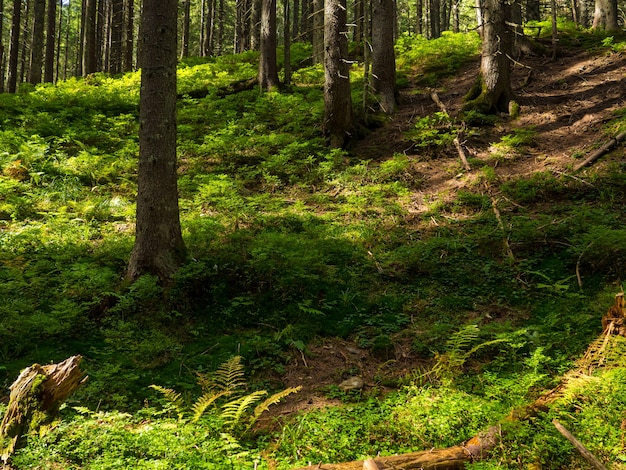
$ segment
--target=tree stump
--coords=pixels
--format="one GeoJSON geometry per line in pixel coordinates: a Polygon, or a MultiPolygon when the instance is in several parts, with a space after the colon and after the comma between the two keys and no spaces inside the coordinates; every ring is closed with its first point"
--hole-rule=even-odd
{"type": "Polygon", "coordinates": [[[10,400],[5,414],[0,426],[0,441],[2,445],[0,458],[5,465],[14,452],[23,445],[25,441],[24,436],[30,432],[37,431],[43,426],[52,422],[58,411],[61,404],[81,385],[87,380],[78,366],[82,358],[77,355],[69,358],[57,364],[52,364],[43,366],[36,364],[24,369],[10,388],[10,400]],[[9,444],[4,447],[6,440],[9,444]]]}

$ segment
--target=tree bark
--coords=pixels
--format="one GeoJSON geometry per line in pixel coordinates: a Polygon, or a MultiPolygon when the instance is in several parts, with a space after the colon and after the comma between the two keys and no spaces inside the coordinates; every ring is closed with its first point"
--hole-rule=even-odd
{"type": "Polygon", "coordinates": [[[56,30],[56,22],[57,0],[48,0],[46,17],[47,27],[45,49],[44,72],[44,82],[50,83],[54,82],[55,62],[55,52],[56,30]]]}
{"type": "Polygon", "coordinates": [[[124,48],[122,70],[124,72],[129,72],[133,70],[134,46],[134,0],[126,0],[124,8],[124,48]]]}
{"type": "Polygon", "coordinates": [[[9,60],[7,74],[7,84],[6,89],[8,93],[15,93],[17,88],[18,64],[21,27],[20,23],[21,19],[21,0],[13,0],[13,9],[11,27],[9,50],[9,60]]]}
{"type": "Polygon", "coordinates": [[[123,52],[123,40],[124,18],[124,5],[123,0],[111,0],[111,11],[110,34],[110,42],[109,65],[108,69],[111,74],[118,74],[122,72],[123,52]]]}
{"type": "Polygon", "coordinates": [[[276,45],[277,43],[276,18],[276,0],[262,0],[261,5],[261,23],[260,46],[260,57],[258,79],[261,88],[269,91],[280,86],[279,78],[278,78],[276,45]]]}
{"type": "Polygon", "coordinates": [[[394,0],[372,0],[372,50],[371,54],[372,66],[372,79],[374,90],[378,97],[380,108],[384,113],[391,114],[395,113],[397,102],[396,69],[393,30],[395,17],[394,0]]]}
{"type": "Polygon", "coordinates": [[[189,48],[190,26],[190,11],[191,5],[190,0],[184,0],[183,5],[183,24],[181,42],[181,51],[180,55],[181,59],[189,56],[189,48]]]}
{"type": "Polygon", "coordinates": [[[39,84],[42,80],[43,53],[44,45],[44,31],[46,11],[46,0],[34,0],[32,34],[29,67],[27,81],[31,84],[39,84]]]}
{"type": "Polygon", "coordinates": [[[506,0],[484,0],[482,11],[482,18],[483,40],[480,76],[475,86],[466,97],[467,101],[464,107],[466,111],[472,109],[485,114],[496,113],[508,113],[512,94],[510,79],[511,32],[507,24],[508,20],[509,7],[506,0]]]}
{"type": "Polygon", "coordinates": [[[83,54],[82,59],[82,72],[84,76],[93,73],[97,71],[96,60],[96,15],[97,9],[96,0],[86,0],[85,4],[83,32],[82,45],[83,54]]]}
{"type": "Polygon", "coordinates": [[[344,145],[352,129],[352,109],[350,80],[349,76],[350,70],[350,65],[347,60],[348,47],[347,36],[342,33],[346,30],[347,13],[345,0],[326,0],[325,13],[325,32],[324,36],[325,46],[324,64],[325,72],[324,98],[325,106],[324,128],[330,142],[330,147],[339,148],[344,145]]]}
{"type": "Polygon", "coordinates": [[[25,435],[30,432],[36,431],[42,426],[52,422],[62,403],[87,379],[80,370],[81,356],[73,356],[60,363],[42,366],[35,364],[25,369],[10,387],[10,400],[0,427],[0,443],[4,438],[8,439],[8,448],[1,449],[1,460],[5,465],[13,453],[25,443],[25,435]]]}
{"type": "Polygon", "coordinates": [[[595,0],[595,7],[593,23],[593,29],[597,30],[614,31],[619,30],[618,19],[618,9],[617,0],[595,0]]]}
{"type": "Polygon", "coordinates": [[[177,0],[144,0],[141,24],[141,74],[139,139],[140,143],[138,181],[136,237],[128,268],[128,277],[133,280],[144,274],[155,274],[165,284],[185,260],[185,248],[180,227],[177,182],[176,133],[176,81],[177,51],[177,0]]]}

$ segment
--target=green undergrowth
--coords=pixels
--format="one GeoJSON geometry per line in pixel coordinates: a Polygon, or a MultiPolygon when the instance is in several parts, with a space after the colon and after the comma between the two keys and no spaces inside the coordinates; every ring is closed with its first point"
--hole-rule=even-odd
{"type": "MultiPolygon", "coordinates": [[[[123,275],[133,241],[136,182],[139,74],[113,79],[101,74],[0,96],[0,379],[5,391],[22,368],[34,362],[47,363],[81,353],[90,379],[69,401],[58,424],[47,435],[32,437],[13,462],[16,468],[252,468],[279,468],[458,444],[528,402],[565,372],[600,331],[600,318],[621,286],[626,258],[626,233],[622,222],[626,191],[626,172],[620,163],[604,163],[574,177],[544,172],[500,180],[494,167],[523,156],[539,136],[534,129],[514,129],[492,145],[490,157],[473,163],[479,180],[453,193],[424,194],[424,176],[413,158],[400,153],[362,160],[349,151],[328,149],[321,130],[323,69],[306,65],[307,49],[293,56],[293,86],[281,92],[263,93],[256,88],[233,93],[229,85],[254,78],[256,54],[209,59],[189,59],[179,68],[179,187],[182,227],[190,258],[166,289],[148,275],[129,286],[123,275]],[[218,405],[210,408],[193,424],[188,412],[205,392],[197,377],[211,373],[232,356],[241,356],[247,371],[244,398],[285,389],[280,376],[294,360],[307,360],[318,337],[347,338],[382,362],[395,363],[404,349],[418,364],[402,377],[377,374],[364,391],[350,395],[329,387],[328,398],[342,398],[343,405],[251,427],[241,434],[226,428],[218,405]],[[178,410],[158,390],[181,394],[178,410]]],[[[615,366],[582,386],[574,403],[555,409],[559,419],[578,432],[588,426],[603,437],[592,447],[604,461],[616,463],[625,458],[617,446],[616,416],[602,422],[602,409],[619,410],[621,369],[615,366]]],[[[435,41],[403,36],[398,44],[398,65],[405,75],[428,83],[477,58],[478,38],[473,35],[447,34],[435,41]]],[[[517,462],[576,466],[576,456],[549,426],[550,415],[529,423],[510,424],[512,438],[494,459],[505,467],[517,462]]],[[[421,116],[410,139],[417,149],[434,156],[448,152],[457,124],[446,115],[421,116]]],[[[623,128],[623,113],[618,112],[606,128],[608,134],[623,128]]],[[[355,100],[362,96],[362,79],[354,72],[355,100]]],[[[464,129],[466,137],[480,131],[478,115],[473,128],[464,129]]],[[[356,366],[348,371],[357,375],[365,372],[356,366]]]]}

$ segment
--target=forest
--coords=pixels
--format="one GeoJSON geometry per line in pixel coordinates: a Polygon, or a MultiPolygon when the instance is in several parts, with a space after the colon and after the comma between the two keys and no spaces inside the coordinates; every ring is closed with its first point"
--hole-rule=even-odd
{"type": "Polygon", "coordinates": [[[623,0],[477,0],[280,0],[0,0],[0,463],[3,469],[365,469],[626,468],[626,308],[622,278],[626,273],[626,165],[623,142],[626,137],[626,41],[623,0]]]}

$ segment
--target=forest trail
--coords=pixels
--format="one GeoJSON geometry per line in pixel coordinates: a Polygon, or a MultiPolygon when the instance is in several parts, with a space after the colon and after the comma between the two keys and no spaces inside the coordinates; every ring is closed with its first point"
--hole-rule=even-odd
{"type": "MultiPolygon", "coordinates": [[[[438,198],[451,199],[459,189],[475,187],[480,182],[481,166],[491,165],[501,181],[534,173],[549,171],[558,174],[571,174],[571,168],[589,152],[609,139],[603,127],[619,108],[626,108],[626,54],[601,52],[595,53],[573,48],[563,49],[556,60],[544,57],[525,57],[514,65],[512,72],[513,90],[522,109],[517,119],[502,118],[496,125],[481,127],[478,133],[467,133],[462,144],[473,164],[471,172],[464,171],[454,146],[436,155],[416,149],[406,136],[417,120],[440,110],[430,97],[430,89],[420,88],[414,84],[402,90],[402,101],[396,114],[383,126],[374,130],[351,150],[352,157],[378,164],[399,153],[407,156],[411,161],[410,176],[420,181],[412,197],[409,218],[420,221],[419,213],[429,210],[425,202],[438,198]],[[492,144],[516,129],[533,129],[535,133],[534,144],[510,155],[496,156],[492,144]]],[[[275,417],[286,416],[293,412],[341,403],[338,399],[329,398],[329,392],[354,370],[364,379],[366,390],[375,387],[382,392],[401,377],[420,375],[428,368],[428,362],[412,352],[412,337],[395,337],[392,357],[377,357],[352,342],[336,338],[327,338],[309,346],[306,356],[295,354],[279,380],[287,387],[302,385],[304,390],[277,406],[262,420],[269,425],[275,417]]],[[[478,58],[434,89],[450,114],[455,117],[461,108],[464,95],[475,80],[480,66],[478,58]]],[[[612,159],[624,160],[624,150],[620,149],[600,162],[612,159]]]]}

